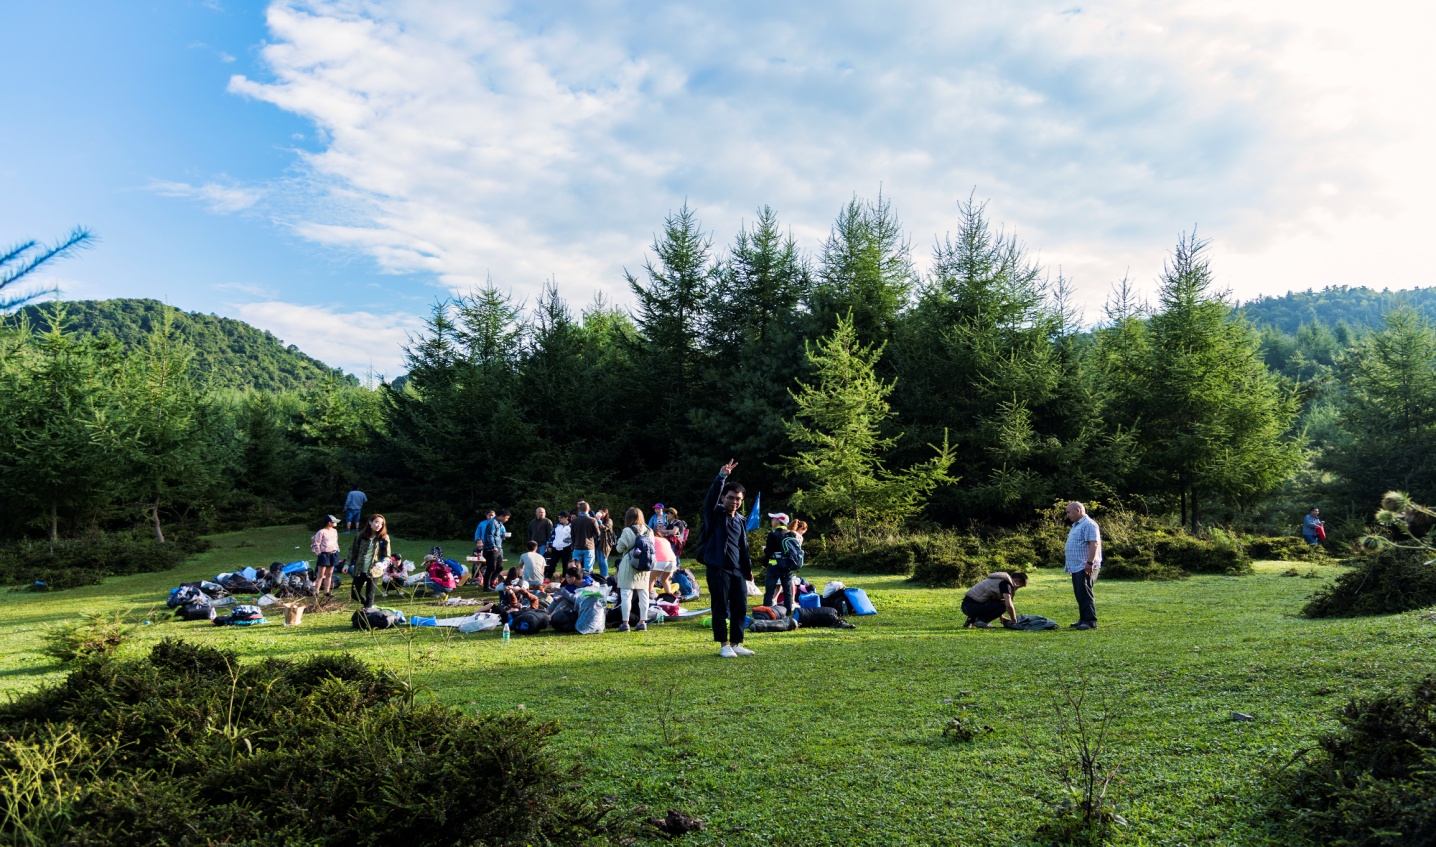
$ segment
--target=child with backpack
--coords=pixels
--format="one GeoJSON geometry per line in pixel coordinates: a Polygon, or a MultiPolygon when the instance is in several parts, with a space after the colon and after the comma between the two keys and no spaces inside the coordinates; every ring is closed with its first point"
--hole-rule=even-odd
{"type": "Polygon", "coordinates": [[[765,545],[764,555],[768,562],[765,572],[764,606],[772,606],[780,585],[788,616],[792,618],[798,605],[796,587],[798,570],[804,565],[804,554],[801,544],[808,525],[800,520],[794,522],[792,530],[787,527],[789,519],[785,513],[771,514],[773,528],[765,545]]]}

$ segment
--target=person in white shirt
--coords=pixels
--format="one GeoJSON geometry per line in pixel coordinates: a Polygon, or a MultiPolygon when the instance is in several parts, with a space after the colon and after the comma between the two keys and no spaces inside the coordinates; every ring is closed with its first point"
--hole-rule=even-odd
{"type": "Polygon", "coordinates": [[[522,568],[522,575],[524,580],[531,585],[539,585],[543,583],[544,579],[545,561],[543,556],[537,552],[538,542],[530,540],[527,544],[527,551],[519,557],[522,568]]]}

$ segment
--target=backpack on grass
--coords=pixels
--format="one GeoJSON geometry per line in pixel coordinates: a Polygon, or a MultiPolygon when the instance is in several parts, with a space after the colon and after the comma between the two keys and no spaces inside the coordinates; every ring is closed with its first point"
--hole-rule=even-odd
{"type": "Polygon", "coordinates": [[[361,630],[382,630],[396,627],[404,621],[404,616],[395,610],[373,608],[357,610],[351,617],[351,624],[354,629],[361,630]]]}
{"type": "Polygon", "coordinates": [[[206,601],[186,603],[178,607],[175,613],[176,618],[187,621],[202,620],[210,621],[214,619],[216,615],[215,609],[206,601]]]}
{"type": "Polygon", "coordinates": [[[513,633],[524,635],[534,634],[548,627],[550,623],[550,619],[547,613],[533,609],[524,609],[511,614],[509,624],[513,633]]]}

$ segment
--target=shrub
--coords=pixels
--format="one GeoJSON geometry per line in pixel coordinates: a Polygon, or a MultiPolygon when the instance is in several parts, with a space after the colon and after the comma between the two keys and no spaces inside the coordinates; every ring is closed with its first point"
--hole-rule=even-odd
{"type": "Polygon", "coordinates": [[[60,539],[52,544],[46,541],[27,539],[0,546],[0,584],[33,586],[39,580],[47,589],[60,589],[98,583],[105,577],[167,570],[176,567],[191,555],[209,548],[209,541],[192,536],[178,535],[165,544],[158,544],[148,535],[136,533],[97,534],[77,539],[60,539]]]}
{"type": "Polygon", "coordinates": [[[230,653],[166,639],[140,661],[103,657],[84,663],[61,682],[0,706],[0,777],[7,786],[63,786],[65,791],[6,792],[0,842],[78,844],[363,843],[520,845],[610,843],[628,834],[629,820],[584,790],[579,769],[559,766],[544,742],[557,728],[521,713],[476,715],[430,703],[415,704],[400,681],[345,654],[243,665],[230,653]],[[64,839],[50,838],[62,822],[64,839]]]}
{"type": "Polygon", "coordinates": [[[1325,551],[1321,546],[1308,544],[1302,536],[1273,536],[1252,538],[1246,542],[1246,551],[1250,558],[1260,560],[1291,561],[1314,561],[1327,558],[1325,551]]]}
{"type": "Polygon", "coordinates": [[[134,627],[128,623],[124,612],[85,614],[81,622],[53,627],[43,634],[45,652],[63,662],[69,662],[113,653],[134,627]]]}
{"type": "Polygon", "coordinates": [[[1170,564],[1158,562],[1152,549],[1123,544],[1104,549],[1104,556],[1101,574],[1103,578],[1146,580],[1173,580],[1186,578],[1188,574],[1180,568],[1170,564]]]}
{"type": "Polygon", "coordinates": [[[1351,561],[1355,567],[1313,594],[1301,613],[1314,618],[1363,616],[1389,614],[1436,605],[1436,565],[1426,564],[1429,551],[1388,547],[1351,561]]]}
{"type": "Polygon", "coordinates": [[[1350,701],[1340,713],[1340,729],[1319,739],[1317,754],[1278,779],[1282,792],[1298,813],[1292,816],[1283,808],[1277,814],[1290,822],[1299,833],[1316,843],[1346,847],[1385,847],[1436,843],[1436,679],[1428,675],[1408,692],[1350,701]]]}
{"type": "Polygon", "coordinates": [[[994,569],[991,563],[956,551],[952,551],[939,555],[929,555],[915,565],[912,575],[912,579],[927,586],[937,588],[951,588],[966,587],[974,584],[994,569]]]}

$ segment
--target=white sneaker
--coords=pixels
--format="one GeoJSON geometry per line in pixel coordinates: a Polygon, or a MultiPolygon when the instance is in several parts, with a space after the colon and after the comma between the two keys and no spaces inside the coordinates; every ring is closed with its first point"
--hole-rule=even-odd
{"type": "Polygon", "coordinates": [[[732,647],[733,652],[738,656],[751,656],[755,654],[755,652],[739,644],[734,644],[732,647]]]}
{"type": "Polygon", "coordinates": [[[735,651],[734,647],[727,645],[725,645],[720,648],[719,656],[723,658],[736,658],[738,654],[735,651]]]}

